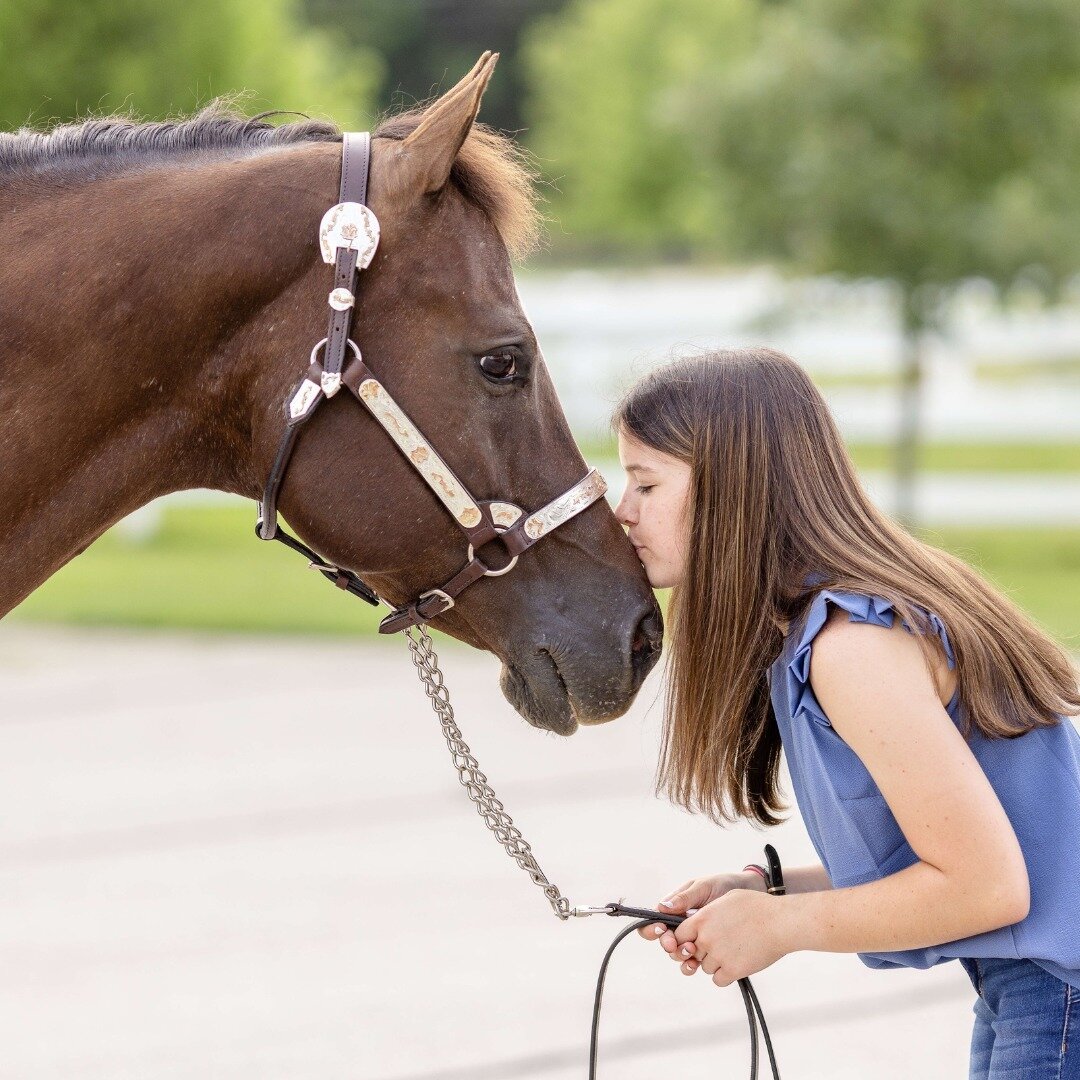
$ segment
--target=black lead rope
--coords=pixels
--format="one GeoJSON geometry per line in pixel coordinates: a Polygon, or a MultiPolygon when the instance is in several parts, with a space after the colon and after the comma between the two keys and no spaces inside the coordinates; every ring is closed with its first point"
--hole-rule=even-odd
{"type": "MultiPolygon", "coordinates": [[[[625,906],[618,903],[606,904],[607,914],[616,917],[628,917],[638,920],[619,933],[608,949],[601,964],[595,992],[590,1041],[589,1080],[597,1080],[597,1066],[599,1021],[602,998],[608,966],[616,947],[635,930],[660,922],[673,929],[680,925],[687,916],[625,906]]],[[[750,1031],[751,1062],[750,1067],[750,1080],[757,1080],[759,1067],[758,1023],[764,1039],[774,1080],[781,1080],[770,1036],[757,995],[748,976],[737,980],[746,1010],[750,1031]]],[[[786,891],[777,854],[772,845],[766,844],[765,848],[768,866],[764,868],[767,889],[770,894],[781,895],[786,891]]]]}
{"type": "MultiPolygon", "coordinates": [[[[616,947],[633,931],[660,922],[673,929],[679,926],[687,916],[679,915],[632,907],[613,902],[600,909],[585,909],[578,914],[607,914],[614,917],[628,917],[638,920],[617,935],[603,958],[596,986],[591,1030],[589,1080],[596,1080],[600,1007],[609,963],[616,947]]],[[[328,563],[315,551],[288,533],[275,520],[273,533],[263,535],[263,521],[261,513],[254,529],[260,539],[277,541],[306,558],[310,567],[339,588],[377,607],[380,598],[353,572],[328,563]]],[[[771,1040],[760,1004],[749,978],[738,979],[750,1028],[751,1057],[750,1080],[757,1080],[759,1051],[757,1023],[761,1026],[774,1080],[781,1080],[771,1040]]],[[[766,843],[765,848],[767,867],[760,867],[770,894],[783,894],[786,890],[779,858],[774,847],[766,843]]]]}

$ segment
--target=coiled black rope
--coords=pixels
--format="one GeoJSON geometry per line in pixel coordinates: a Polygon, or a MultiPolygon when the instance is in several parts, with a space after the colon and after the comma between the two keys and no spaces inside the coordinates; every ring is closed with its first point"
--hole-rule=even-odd
{"type": "MultiPolygon", "coordinates": [[[[635,918],[639,920],[618,934],[606,952],[601,965],[596,987],[592,1020],[590,1050],[589,1080],[597,1080],[597,1064],[600,1009],[608,965],[616,947],[633,931],[660,922],[672,928],[676,927],[687,917],[642,909],[625,907],[619,904],[609,904],[610,915],[635,918]]],[[[751,1055],[750,1080],[757,1080],[759,1052],[757,1023],[761,1026],[774,1080],[781,1080],[769,1032],[756,994],[748,976],[737,980],[746,1009],[750,1032],[751,1055]]]]}
{"type": "MultiPolygon", "coordinates": [[[[625,937],[634,931],[659,922],[673,929],[679,926],[688,916],[630,907],[614,902],[599,908],[584,909],[583,913],[592,914],[604,913],[617,917],[629,917],[638,920],[616,937],[607,951],[602,962],[596,987],[591,1034],[589,1080],[596,1080],[600,1007],[608,965],[615,949],[625,937]]],[[[751,1053],[750,1080],[757,1080],[759,1052],[757,1026],[759,1022],[764,1038],[774,1080],[780,1080],[778,1068],[770,1036],[758,998],[748,977],[737,980],[746,1010],[750,1031],[751,1053]]],[[[764,848],[766,857],[766,866],[751,864],[745,868],[759,870],[765,881],[767,892],[772,895],[782,895],[787,892],[780,860],[774,845],[766,844],[764,848]]]]}

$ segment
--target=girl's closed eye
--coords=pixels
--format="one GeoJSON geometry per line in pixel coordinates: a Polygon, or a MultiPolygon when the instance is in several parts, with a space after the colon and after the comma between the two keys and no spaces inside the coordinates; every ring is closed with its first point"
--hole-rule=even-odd
{"type": "Polygon", "coordinates": [[[636,491],[641,494],[645,494],[652,490],[655,485],[645,485],[643,486],[637,486],[636,491]]]}

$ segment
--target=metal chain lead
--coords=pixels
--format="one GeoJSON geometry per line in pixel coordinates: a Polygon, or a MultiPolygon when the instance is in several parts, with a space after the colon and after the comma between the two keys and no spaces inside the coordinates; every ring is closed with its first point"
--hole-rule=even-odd
{"type": "Polygon", "coordinates": [[[572,915],[569,901],[554,884],[550,883],[533,856],[530,845],[524,839],[490,786],[463,738],[457,724],[430,635],[422,624],[402,631],[408,639],[412,660],[439,721],[461,783],[486,825],[506,851],[544,892],[556,916],[565,921],[572,915]]]}

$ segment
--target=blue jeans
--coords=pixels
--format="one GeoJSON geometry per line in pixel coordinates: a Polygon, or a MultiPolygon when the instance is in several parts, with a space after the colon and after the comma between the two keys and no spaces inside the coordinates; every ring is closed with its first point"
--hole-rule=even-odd
{"type": "Polygon", "coordinates": [[[1080,990],[1055,977],[1029,959],[987,958],[959,959],[978,994],[973,1008],[975,1019],[971,1038],[969,1080],[1080,1080],[1080,990]]]}

